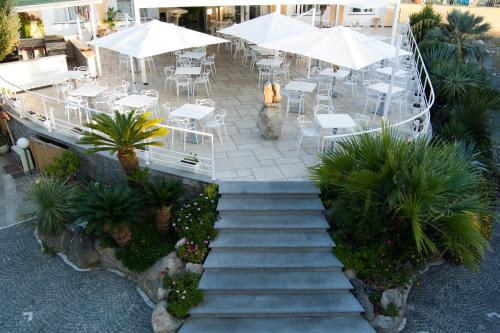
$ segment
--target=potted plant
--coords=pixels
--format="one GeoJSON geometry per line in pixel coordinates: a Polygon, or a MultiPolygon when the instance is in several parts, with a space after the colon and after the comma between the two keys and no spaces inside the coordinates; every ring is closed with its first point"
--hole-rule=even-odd
{"type": "Polygon", "coordinates": [[[80,217],[88,221],[87,227],[87,231],[100,236],[104,233],[109,234],[119,246],[123,247],[129,243],[132,239],[132,233],[129,226],[144,221],[144,211],[141,197],[130,188],[121,184],[117,184],[108,186],[101,183],[96,184],[91,184],[82,192],[77,204],[80,217]]]}
{"type": "Polygon", "coordinates": [[[170,225],[171,211],[172,207],[179,199],[182,195],[184,191],[182,183],[178,181],[172,181],[160,180],[162,181],[148,182],[147,185],[147,190],[151,200],[151,204],[155,209],[155,224],[158,231],[162,232],[166,232],[170,225]]]}
{"type": "Polygon", "coordinates": [[[200,165],[200,161],[197,157],[197,154],[194,154],[190,152],[189,155],[189,156],[183,158],[180,162],[188,165],[193,167],[194,172],[197,172],[199,169],[200,165]]]}
{"type": "Polygon", "coordinates": [[[108,27],[109,29],[113,31],[116,25],[116,16],[118,13],[119,12],[112,7],[108,7],[107,11],[106,12],[106,18],[104,21],[104,22],[108,27]]]}

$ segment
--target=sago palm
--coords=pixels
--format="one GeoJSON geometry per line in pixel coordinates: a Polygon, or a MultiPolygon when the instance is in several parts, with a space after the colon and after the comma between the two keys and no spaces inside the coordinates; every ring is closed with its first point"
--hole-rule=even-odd
{"type": "MultiPolygon", "coordinates": [[[[360,135],[339,142],[335,150],[330,150],[322,155],[320,164],[312,168],[311,177],[323,188],[333,188],[337,195],[336,200],[350,206],[351,211],[355,212],[355,221],[346,223],[366,224],[365,230],[356,225],[354,231],[374,231],[369,228],[378,228],[376,235],[382,235],[387,237],[367,240],[371,244],[380,244],[385,241],[398,242],[403,249],[412,246],[406,239],[413,239],[413,246],[421,255],[448,255],[464,263],[471,268],[476,268],[488,244],[488,232],[491,221],[490,200],[479,190],[482,183],[481,166],[476,163],[474,156],[457,144],[445,144],[438,141],[428,145],[424,139],[409,142],[384,128],[382,135],[360,135]],[[382,214],[382,218],[373,214],[382,214]]],[[[351,239],[357,239],[357,235],[347,235],[351,239]]]]}
{"type": "Polygon", "coordinates": [[[412,31],[417,42],[421,41],[424,37],[427,32],[437,26],[441,23],[442,17],[440,14],[435,12],[431,4],[427,4],[418,12],[414,13],[409,16],[410,24],[412,31]]]}
{"type": "Polygon", "coordinates": [[[489,23],[485,23],[483,17],[475,15],[467,11],[463,12],[456,9],[447,14],[447,22],[437,27],[429,33],[429,37],[437,40],[445,44],[454,49],[458,61],[464,61],[468,59],[474,59],[481,63],[485,54],[485,49],[480,40],[485,38],[491,27],[489,23]]]}
{"type": "Polygon", "coordinates": [[[149,146],[160,146],[164,144],[159,141],[155,141],[152,139],[167,135],[167,129],[155,126],[162,122],[162,118],[150,119],[151,113],[146,112],[141,114],[135,113],[134,111],[124,114],[115,111],[114,115],[100,114],[92,118],[92,122],[85,125],[94,131],[84,134],[78,143],[94,146],[86,151],[89,153],[93,153],[101,151],[108,151],[112,153],[116,153],[120,163],[124,170],[128,174],[139,168],[139,163],[136,151],[138,149],[142,150],[149,146]]]}

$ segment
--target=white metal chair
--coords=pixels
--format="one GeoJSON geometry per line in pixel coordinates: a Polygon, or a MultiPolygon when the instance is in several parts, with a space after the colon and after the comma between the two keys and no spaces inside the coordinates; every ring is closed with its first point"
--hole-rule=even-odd
{"type": "Polygon", "coordinates": [[[258,84],[259,88],[261,85],[267,81],[271,81],[272,80],[273,72],[271,68],[264,66],[259,66],[258,71],[259,69],[258,84]]]}
{"type": "Polygon", "coordinates": [[[195,94],[197,86],[200,84],[201,84],[205,85],[207,96],[210,97],[211,91],[212,91],[210,81],[209,74],[210,76],[210,70],[207,70],[207,71],[203,73],[194,80],[193,85],[193,94],[195,94]]]}
{"type": "Polygon", "coordinates": [[[162,70],[164,70],[165,78],[165,84],[164,89],[165,87],[165,93],[167,90],[167,84],[170,89],[170,87],[172,82],[175,82],[175,74],[174,76],[175,71],[175,67],[173,66],[167,66],[162,70]]]}
{"type": "MultiPolygon", "coordinates": [[[[190,120],[189,118],[185,118],[175,117],[176,118],[172,118],[170,122],[172,127],[176,127],[182,129],[191,129],[190,124],[190,120]]],[[[183,141],[183,148],[185,152],[186,148],[187,132],[183,131],[181,134],[183,141]]],[[[172,148],[173,150],[174,146],[175,128],[171,129],[172,138],[171,142],[172,148]]]]}
{"type": "Polygon", "coordinates": [[[356,129],[359,130],[363,130],[369,128],[370,119],[368,115],[360,114],[361,113],[356,113],[355,117],[356,129]]]}
{"type": "Polygon", "coordinates": [[[329,105],[327,106],[333,107],[333,95],[334,87],[332,82],[328,82],[327,84],[320,84],[318,87],[318,91],[316,95],[316,106],[320,105],[325,102],[329,105]]]}
{"type": "MultiPolygon", "coordinates": [[[[79,96],[78,97],[68,96],[65,100],[65,107],[64,111],[67,118],[68,123],[71,123],[71,113],[74,113],[75,115],[78,119],[80,125],[82,125],[82,119],[81,108],[83,107],[87,107],[88,109],[88,104],[86,100],[79,96]]],[[[87,118],[87,122],[89,119],[88,114],[86,114],[87,118]]]]}
{"type": "Polygon", "coordinates": [[[363,112],[365,115],[368,108],[368,105],[375,105],[375,108],[370,110],[370,112],[374,112],[374,119],[376,114],[376,113],[382,101],[383,97],[385,101],[385,97],[381,94],[377,92],[367,89],[366,94],[366,99],[365,106],[363,112]]]}
{"type": "Polygon", "coordinates": [[[359,73],[355,72],[352,72],[351,75],[346,78],[343,82],[343,84],[346,89],[346,90],[350,88],[350,89],[352,96],[357,96],[358,92],[359,73]]]}
{"type": "MultiPolygon", "coordinates": [[[[223,128],[226,137],[226,141],[228,140],[228,136],[225,124],[225,118],[227,114],[227,113],[225,109],[223,109],[221,113],[216,114],[205,122],[203,125],[203,130],[208,129],[212,129],[217,132],[219,139],[220,142],[222,142],[221,128],[223,128]]],[[[202,137],[202,141],[203,143],[203,139],[202,137]]]]}
{"type": "Polygon", "coordinates": [[[191,91],[191,77],[189,76],[175,76],[176,90],[177,100],[179,97],[180,88],[186,88],[187,92],[188,98],[189,99],[191,91]]]}
{"type": "Polygon", "coordinates": [[[334,113],[334,109],[333,106],[329,106],[322,104],[321,104],[314,107],[313,110],[314,115],[321,114],[332,114],[334,113]]]}
{"type": "Polygon", "coordinates": [[[305,105],[305,100],[304,95],[302,92],[292,91],[286,91],[287,103],[287,117],[292,105],[298,105],[298,112],[299,114],[304,113],[305,105]]]}
{"type": "Polygon", "coordinates": [[[155,63],[154,58],[150,56],[151,57],[145,57],[144,60],[145,62],[148,66],[150,71],[152,72],[156,72],[156,67],[155,63]]]}
{"type": "Polygon", "coordinates": [[[299,128],[299,134],[297,142],[297,152],[298,152],[301,146],[304,137],[316,138],[317,139],[318,151],[320,150],[320,138],[321,136],[319,127],[314,123],[306,121],[304,115],[301,115],[297,117],[297,121],[299,128]],[[305,125],[310,125],[308,126],[305,125]]]}

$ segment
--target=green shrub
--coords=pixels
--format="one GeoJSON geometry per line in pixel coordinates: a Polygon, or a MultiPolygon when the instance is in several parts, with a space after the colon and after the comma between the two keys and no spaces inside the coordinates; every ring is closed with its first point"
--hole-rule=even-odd
{"type": "Polygon", "coordinates": [[[177,251],[179,258],[185,262],[189,262],[193,263],[202,264],[208,252],[208,248],[206,244],[202,243],[203,244],[198,244],[191,241],[187,240],[185,244],[179,247],[177,251]]]}
{"type": "Polygon", "coordinates": [[[174,250],[175,244],[178,238],[176,234],[171,232],[163,235],[158,232],[150,222],[146,224],[136,225],[131,225],[132,236],[132,241],[124,247],[116,248],[115,253],[116,258],[126,267],[132,271],[137,272],[142,272],[151,266],[160,259],[164,257],[174,250]]]}
{"type": "Polygon", "coordinates": [[[180,237],[184,237],[197,244],[201,245],[214,239],[216,235],[214,225],[217,219],[217,209],[216,211],[218,194],[215,185],[208,185],[198,197],[182,206],[176,213],[172,224],[175,228],[180,237]]]}
{"type": "Polygon", "coordinates": [[[196,306],[204,301],[204,296],[203,291],[197,289],[201,275],[194,273],[186,273],[182,274],[177,274],[173,276],[165,275],[163,283],[164,288],[170,291],[168,295],[167,311],[174,316],[179,319],[187,317],[191,308],[196,306]]]}
{"type": "Polygon", "coordinates": [[[168,181],[164,179],[155,179],[154,181],[146,183],[146,187],[150,198],[150,204],[157,209],[174,205],[180,199],[184,192],[183,184],[179,181],[168,181]]]}
{"type": "Polygon", "coordinates": [[[13,4],[13,0],[4,0],[0,2],[0,61],[4,60],[3,59],[14,51],[19,35],[18,31],[19,27],[19,18],[13,4]]]}
{"type": "Polygon", "coordinates": [[[47,176],[42,176],[34,179],[31,185],[30,192],[30,196],[33,200],[36,206],[37,224],[38,229],[41,235],[48,236],[59,235],[65,228],[72,218],[73,211],[72,206],[75,191],[75,187],[63,179],[47,176]]]}
{"type": "Polygon", "coordinates": [[[54,158],[51,163],[44,167],[44,171],[47,175],[62,178],[72,178],[81,165],[81,159],[78,154],[74,152],[69,150],[65,150],[63,154],[54,158]]]}
{"type": "Polygon", "coordinates": [[[386,316],[392,317],[396,317],[399,315],[399,311],[395,304],[391,303],[390,303],[387,308],[383,311],[383,315],[386,316]]]}
{"type": "Polygon", "coordinates": [[[401,261],[410,259],[413,253],[426,257],[437,255],[446,255],[462,262],[474,270],[488,247],[488,234],[492,221],[491,202],[480,186],[483,181],[482,168],[473,155],[458,144],[445,144],[438,141],[428,144],[424,138],[412,141],[401,138],[386,128],[380,135],[359,135],[339,142],[337,149],[322,154],[320,164],[312,168],[311,177],[323,188],[330,188],[337,192],[334,228],[352,246],[358,248],[365,246],[372,250],[378,244],[390,244],[390,257],[401,261]]]}

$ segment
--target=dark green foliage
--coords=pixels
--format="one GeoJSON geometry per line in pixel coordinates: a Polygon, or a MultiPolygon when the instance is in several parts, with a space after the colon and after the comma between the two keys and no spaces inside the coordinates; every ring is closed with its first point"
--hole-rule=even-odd
{"type": "Polygon", "coordinates": [[[164,235],[159,233],[151,223],[144,224],[139,224],[131,225],[131,229],[133,237],[130,243],[123,247],[115,248],[115,257],[126,267],[132,271],[137,272],[141,272],[147,269],[160,259],[164,257],[174,250],[174,247],[177,240],[177,234],[170,232],[164,235]]]}
{"type": "Polygon", "coordinates": [[[13,8],[13,4],[12,0],[2,0],[0,3],[0,62],[7,56],[12,53],[15,48],[18,38],[19,19],[16,12],[13,8]]]}
{"type": "Polygon", "coordinates": [[[179,181],[168,181],[164,179],[155,179],[154,181],[146,183],[146,188],[150,199],[150,203],[154,208],[159,209],[163,207],[168,207],[174,205],[180,199],[184,192],[183,184],[179,181]]]}
{"type": "Polygon", "coordinates": [[[432,5],[426,4],[420,11],[415,13],[411,14],[409,18],[410,22],[409,23],[415,38],[417,42],[421,41],[424,37],[427,32],[440,24],[442,20],[441,14],[435,12],[432,5]]]}
{"type": "Polygon", "coordinates": [[[55,256],[56,255],[56,251],[55,249],[44,242],[42,244],[42,249],[43,253],[51,257],[55,256]]]}
{"type": "Polygon", "coordinates": [[[72,178],[76,172],[80,167],[81,163],[81,159],[78,154],[70,150],[65,150],[63,154],[54,158],[51,163],[44,167],[44,171],[47,175],[60,178],[67,179],[72,178]]]}
{"type": "Polygon", "coordinates": [[[483,180],[481,167],[473,155],[458,144],[449,145],[438,141],[428,145],[423,138],[409,142],[384,128],[382,135],[360,135],[340,142],[337,150],[330,150],[321,156],[321,163],[312,169],[311,176],[323,188],[332,187],[338,195],[334,206],[337,210],[334,229],[345,239],[357,248],[365,246],[371,249],[377,244],[386,244],[393,258],[406,260],[414,253],[426,257],[436,255],[447,255],[464,262],[469,268],[476,269],[488,244],[488,233],[491,223],[491,209],[489,200],[480,187],[483,180]]]}
{"type": "Polygon", "coordinates": [[[399,311],[395,304],[391,303],[390,303],[387,308],[383,311],[383,315],[386,316],[392,317],[396,317],[399,315],[399,311]]]}
{"type": "Polygon", "coordinates": [[[163,283],[164,288],[170,291],[168,296],[167,309],[168,312],[177,318],[181,319],[187,317],[190,309],[196,306],[204,301],[204,295],[202,290],[197,289],[201,275],[194,273],[185,273],[183,274],[177,274],[173,276],[165,275],[163,283]]]}
{"type": "Polygon", "coordinates": [[[203,244],[214,239],[216,235],[214,225],[217,219],[217,213],[216,209],[217,205],[218,195],[215,185],[210,185],[205,188],[203,193],[193,200],[183,205],[177,212],[174,217],[173,224],[180,237],[184,237],[197,244],[203,244]]]}
{"type": "Polygon", "coordinates": [[[113,230],[124,224],[130,226],[134,224],[144,222],[145,216],[143,207],[144,203],[141,196],[136,195],[136,192],[125,185],[119,184],[115,184],[110,186],[100,183],[92,183],[84,188],[78,200],[75,204],[81,217],[88,222],[87,231],[95,234],[99,236],[105,231],[113,230]]]}
{"type": "Polygon", "coordinates": [[[49,236],[58,235],[64,230],[66,225],[72,220],[73,206],[72,200],[75,196],[75,187],[64,179],[47,176],[35,178],[31,184],[30,195],[34,202],[36,207],[37,225],[39,231],[41,235],[49,236]]]}
{"type": "Polygon", "coordinates": [[[141,169],[137,169],[133,171],[129,174],[127,176],[127,180],[132,184],[139,186],[145,187],[149,180],[149,168],[143,168],[141,169]]]}

